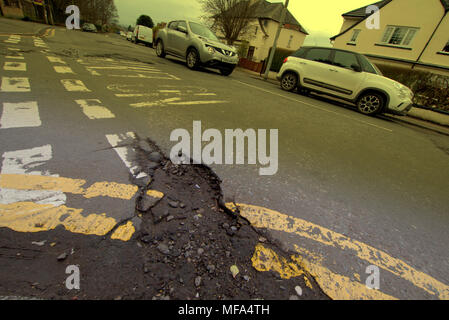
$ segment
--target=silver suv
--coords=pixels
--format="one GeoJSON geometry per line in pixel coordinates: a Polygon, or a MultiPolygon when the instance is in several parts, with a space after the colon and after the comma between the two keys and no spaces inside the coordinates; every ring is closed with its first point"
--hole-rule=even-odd
{"type": "Polygon", "coordinates": [[[233,47],[223,44],[211,30],[205,26],[201,24],[184,20],[170,22],[167,27],[158,31],[156,41],[156,52],[159,57],[164,57],[167,55],[172,55],[186,60],[187,67],[191,69],[196,69],[201,65],[207,67],[219,69],[222,75],[228,76],[232,73],[239,60],[236,50],[233,47]]]}
{"type": "Polygon", "coordinates": [[[383,76],[379,69],[368,60],[365,56],[355,52],[331,48],[313,47],[303,47],[286,59],[277,77],[280,81],[282,89],[293,92],[297,87],[300,92],[307,92],[312,91],[343,99],[355,103],[360,113],[368,115],[373,115],[384,112],[402,115],[408,112],[412,107],[413,92],[407,87],[398,82],[383,76]]]}

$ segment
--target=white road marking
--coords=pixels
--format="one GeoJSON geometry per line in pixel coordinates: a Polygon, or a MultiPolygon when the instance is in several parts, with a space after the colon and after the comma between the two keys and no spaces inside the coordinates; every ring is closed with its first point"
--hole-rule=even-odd
{"type": "Polygon", "coordinates": [[[54,66],[54,70],[58,73],[65,74],[74,74],[73,70],[70,67],[66,66],[54,66]]]}
{"type": "Polygon", "coordinates": [[[61,82],[66,89],[67,91],[74,92],[90,92],[90,91],[84,84],[81,80],[67,79],[63,80],[61,80],[61,82]]]}
{"type": "Polygon", "coordinates": [[[47,58],[51,63],[55,63],[66,64],[66,62],[61,59],[61,58],[53,56],[47,56],[47,58]]]}
{"type": "MultiPolygon", "coordinates": [[[[30,149],[7,152],[3,153],[3,160],[1,170],[1,174],[40,175],[58,177],[59,175],[49,173],[48,171],[41,168],[46,162],[52,159],[52,149],[51,145],[46,145],[44,146],[30,149]]],[[[35,190],[15,190],[3,188],[0,188],[0,204],[9,204],[19,202],[33,202],[39,204],[51,204],[55,206],[65,205],[66,201],[66,195],[59,191],[35,190]]]]}
{"type": "Polygon", "coordinates": [[[101,101],[97,99],[89,99],[85,100],[75,100],[76,103],[81,106],[85,115],[90,119],[100,119],[115,118],[115,115],[107,108],[103,106],[102,105],[101,101]]]}
{"type": "Polygon", "coordinates": [[[29,92],[31,91],[30,87],[30,83],[28,78],[16,77],[2,77],[2,80],[0,88],[0,92],[29,92]]]}
{"type": "Polygon", "coordinates": [[[26,63],[22,62],[12,62],[6,61],[3,69],[6,71],[26,71],[26,63]]]}
{"type": "Polygon", "coordinates": [[[137,178],[145,177],[147,174],[141,170],[139,165],[132,163],[136,157],[134,148],[131,146],[125,146],[119,147],[120,144],[126,143],[126,141],[133,141],[136,137],[133,132],[129,132],[125,134],[114,134],[106,135],[107,140],[114,149],[120,158],[132,174],[137,178]]]}
{"type": "Polygon", "coordinates": [[[21,103],[3,103],[3,110],[2,115],[0,119],[0,129],[14,128],[31,127],[38,127],[42,125],[39,115],[38,105],[37,102],[23,102],[21,103]]]}
{"type": "Polygon", "coordinates": [[[7,48],[8,50],[15,51],[20,51],[20,49],[18,48],[7,48]]]}
{"type": "Polygon", "coordinates": [[[133,78],[153,79],[173,80],[181,80],[181,79],[173,75],[165,73],[157,73],[161,75],[146,75],[142,74],[128,75],[110,75],[108,76],[114,77],[133,78]]]}
{"type": "Polygon", "coordinates": [[[380,126],[361,120],[333,111],[329,110],[326,109],[303,101],[289,97],[288,96],[273,92],[269,90],[263,89],[246,83],[238,80],[232,80],[234,81],[247,86],[261,91],[287,99],[291,101],[298,102],[316,109],[329,113],[335,114],[335,115],[350,119],[357,122],[374,127],[378,129],[384,130],[389,132],[393,132],[393,130],[380,126]]]}

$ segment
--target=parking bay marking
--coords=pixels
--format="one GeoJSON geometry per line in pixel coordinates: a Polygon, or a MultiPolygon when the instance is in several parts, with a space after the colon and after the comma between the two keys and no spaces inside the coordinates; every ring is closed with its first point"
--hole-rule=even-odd
{"type": "Polygon", "coordinates": [[[39,116],[39,111],[37,102],[31,101],[32,102],[12,103],[3,103],[3,110],[2,114],[0,118],[0,129],[14,128],[33,127],[38,127],[42,125],[41,120],[39,116]]]}
{"type": "Polygon", "coordinates": [[[6,71],[26,71],[27,67],[26,63],[22,62],[17,62],[5,61],[4,68],[2,68],[6,71]]]}
{"type": "Polygon", "coordinates": [[[87,99],[85,100],[75,100],[76,103],[82,108],[85,115],[90,119],[106,119],[115,118],[115,115],[107,108],[103,106],[101,101],[97,99],[87,99]]]}
{"type": "Polygon", "coordinates": [[[31,91],[30,87],[30,83],[28,78],[20,77],[2,77],[2,83],[1,81],[0,91],[3,92],[29,92],[31,91]]]}
{"type": "MultiPolygon", "coordinates": [[[[323,245],[338,248],[344,250],[352,250],[359,259],[366,261],[410,282],[415,286],[440,299],[445,300],[449,300],[449,286],[426,274],[412,267],[405,262],[369,245],[350,238],[344,235],[299,218],[294,217],[272,210],[254,205],[242,204],[237,204],[241,215],[250,221],[255,228],[284,232],[297,235],[317,242],[323,245]]],[[[235,210],[235,205],[231,203],[227,203],[228,208],[235,210]]],[[[328,283],[327,286],[333,285],[328,283]]]]}
{"type": "Polygon", "coordinates": [[[346,118],[353,120],[360,123],[374,127],[378,129],[384,130],[388,132],[393,132],[393,130],[380,126],[376,125],[372,123],[361,120],[333,111],[322,108],[312,104],[277,93],[252,85],[246,83],[238,80],[232,80],[234,81],[252,88],[274,95],[296,102],[298,102],[311,107],[325,112],[330,113],[346,118]]]}

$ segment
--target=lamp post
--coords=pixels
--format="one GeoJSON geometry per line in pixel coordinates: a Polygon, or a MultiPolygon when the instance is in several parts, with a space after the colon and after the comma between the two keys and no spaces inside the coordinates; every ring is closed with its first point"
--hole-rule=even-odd
{"type": "Polygon", "coordinates": [[[289,0],[286,0],[285,3],[284,7],[282,11],[281,15],[277,32],[274,41],[269,57],[264,76],[264,79],[267,80],[273,60],[277,45],[278,40],[283,26],[289,2],[289,0]]]}

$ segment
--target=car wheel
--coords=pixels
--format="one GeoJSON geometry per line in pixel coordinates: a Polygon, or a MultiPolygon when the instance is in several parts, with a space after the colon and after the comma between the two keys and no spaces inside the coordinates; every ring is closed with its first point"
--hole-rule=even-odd
{"type": "Polygon", "coordinates": [[[193,70],[197,68],[199,65],[199,55],[197,51],[197,50],[192,48],[192,49],[189,50],[186,57],[186,63],[188,68],[193,70]]]}
{"type": "Polygon", "coordinates": [[[281,79],[281,88],[286,91],[292,91],[297,87],[298,83],[298,79],[297,75],[291,72],[287,72],[286,74],[285,72],[281,79]]]}
{"type": "Polygon", "coordinates": [[[231,75],[234,69],[235,68],[223,68],[219,69],[221,74],[224,76],[228,76],[231,75]]]}
{"type": "Polygon", "coordinates": [[[375,115],[382,112],[385,102],[383,96],[375,92],[369,92],[364,94],[358,99],[357,104],[358,111],[363,114],[368,115],[375,115]]]}
{"type": "Polygon", "coordinates": [[[158,40],[157,42],[156,49],[156,53],[158,57],[164,58],[166,54],[164,49],[164,45],[162,40],[158,40]]]}

